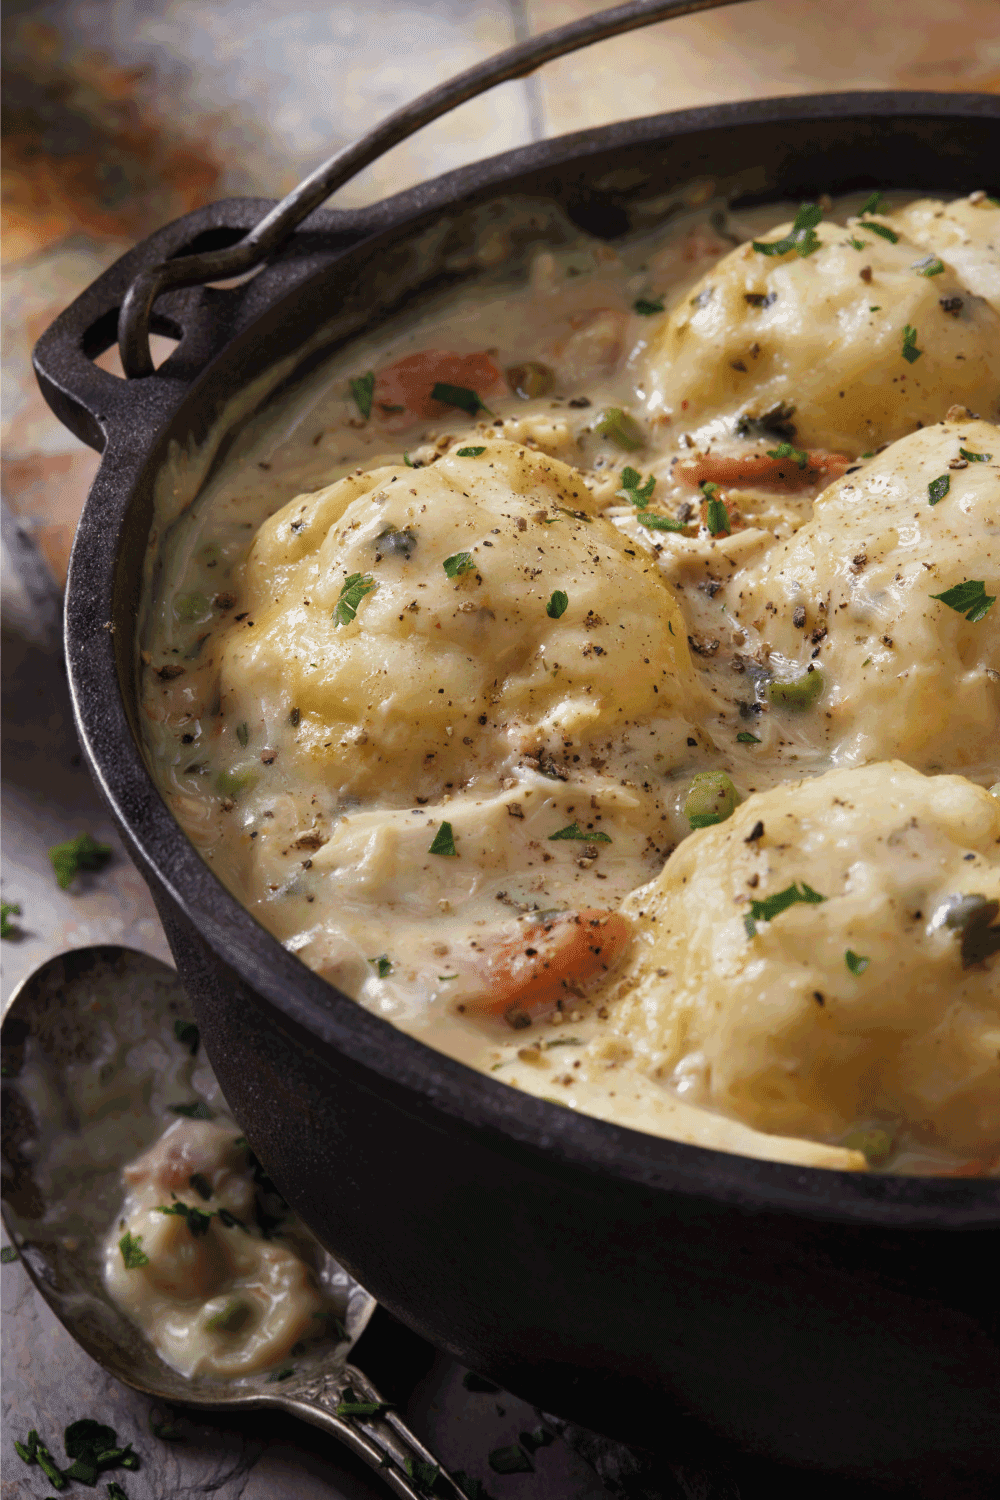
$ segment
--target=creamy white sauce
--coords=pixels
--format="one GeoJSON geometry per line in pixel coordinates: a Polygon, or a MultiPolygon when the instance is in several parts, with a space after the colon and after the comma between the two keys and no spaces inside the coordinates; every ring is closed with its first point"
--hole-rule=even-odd
{"type": "MultiPolygon", "coordinates": [[[[282,408],[248,425],[222,470],[193,500],[161,493],[142,633],[145,737],[156,780],[186,832],[230,889],[293,952],[365,1005],[445,1052],[532,1093],[674,1138],[765,1157],[863,1167],[850,1130],[885,1130],[896,1170],[938,1171],[970,1159],[987,1171],[1000,1137],[974,1100],[976,1124],[942,1128],[884,1089],[873,1109],[824,1116],[803,1107],[793,1123],[712,1089],[698,1050],[680,1039],[667,1068],[621,1023],[637,985],[655,1014],[670,1008],[671,972],[646,968],[637,896],[690,833],[688,795],[697,772],[724,773],[741,802],[789,780],[907,760],[919,772],[955,771],[987,787],[998,778],[997,613],[973,627],[926,600],[962,578],[998,579],[1000,430],[957,414],[948,425],[910,434],[966,399],[993,421],[1000,400],[1000,259],[988,203],[900,211],[903,198],[843,227],[861,200],[839,202],[816,232],[822,247],[812,256],[765,256],[746,245],[789,217],[787,209],[712,220],[712,206],[621,251],[580,239],[536,255],[526,279],[471,288],[358,341],[282,408]],[[380,379],[366,420],[349,382],[430,349],[457,357],[437,378],[474,386],[490,411],[439,408],[434,419],[398,408],[401,381],[380,379]],[[791,433],[788,486],[696,466],[752,454],[766,458],[791,433]],[[497,373],[534,361],[553,373],[545,394],[520,397],[459,359],[486,354],[497,373]],[[577,967],[546,1001],[535,950],[572,949],[577,967]],[[732,532],[710,533],[698,474],[718,472],[732,532]],[[952,489],[946,506],[928,507],[926,465],[952,489]],[[375,584],[334,624],[348,578],[375,584]],[[560,913],[629,913],[572,932],[560,913]],[[940,219],[941,269],[916,266],[940,219]],[[954,470],[948,465],[966,442],[993,455],[954,470]],[[621,492],[626,467],[639,471],[640,508],[621,492]],[[916,359],[900,357],[911,327],[922,345],[916,359]],[[446,824],[456,854],[430,852],[446,824]],[[469,552],[470,568],[442,571],[441,561],[469,552]],[[656,529],[636,518],[651,513],[685,530],[656,529]]],[[[969,987],[981,1055],[998,1024],[996,961],[953,982],[969,987]]],[[[983,827],[969,840],[987,901],[997,880],[988,804],[976,804],[983,827]]],[[[822,994],[879,981],[845,972],[843,951],[830,957],[822,994]]],[[[785,970],[761,996],[781,1034],[785,970]]]]}

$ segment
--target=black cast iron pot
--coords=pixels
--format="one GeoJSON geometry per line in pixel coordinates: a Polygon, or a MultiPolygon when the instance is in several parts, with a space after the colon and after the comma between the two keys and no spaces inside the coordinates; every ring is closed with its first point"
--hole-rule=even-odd
{"type": "Polygon", "coordinates": [[[1000,1357],[996,1294],[1000,1217],[997,1182],[846,1174],[754,1161],[646,1136],[521,1095],[398,1032],[308,971],[237,904],[194,851],[158,796],[139,749],[135,624],[156,480],[174,443],[223,459],[230,436],[215,430],[230,398],[256,381],[285,391],[361,328],[473,274],[461,266],[472,214],[504,194],[557,202],[584,229],[611,240],[650,219],[643,206],[693,179],[712,178],[733,201],[763,201],[880,186],[956,194],[991,185],[1000,163],[1000,111],[987,97],[894,93],[814,97],[712,108],[634,121],[538,144],[446,176],[363,211],[313,213],[276,262],[239,289],[174,291],[158,303],[157,325],[182,341],[156,375],[127,383],[97,369],[91,359],[113,342],[121,299],[137,270],[174,255],[233,243],[271,205],[235,199],[188,215],[145,241],[90,287],[40,340],[35,359],[45,397],[66,424],[105,455],[77,533],[66,598],[66,653],[83,750],[156,902],[225,1096],[285,1195],[326,1246],[394,1313],[444,1350],[531,1400],[604,1432],[679,1452],[733,1447],[798,1466],[954,1495],[966,1476],[1000,1474],[1000,1357]]]}

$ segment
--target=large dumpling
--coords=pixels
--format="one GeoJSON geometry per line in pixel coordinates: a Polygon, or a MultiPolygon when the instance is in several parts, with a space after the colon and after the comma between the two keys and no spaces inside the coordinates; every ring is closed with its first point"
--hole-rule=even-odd
{"type": "Polygon", "coordinates": [[[623,908],[637,923],[636,951],[607,1035],[592,1044],[590,1068],[607,1066],[607,1058],[678,1088],[685,1100],[727,1112],[757,1130],[836,1141],[859,1123],[903,1130],[920,1141],[989,1162],[1000,1150],[1000,929],[993,924],[1000,899],[1000,801],[959,776],[926,777],[896,762],[818,776],[751,796],[726,822],[694,834],[671,856],[658,880],[632,894],[623,908]]]}
{"type": "Polygon", "coordinates": [[[981,191],[968,197],[948,203],[933,199],[920,199],[891,215],[886,222],[928,251],[941,256],[952,266],[968,290],[989,303],[1000,314],[1000,204],[981,191]]]}
{"type": "MultiPolygon", "coordinates": [[[[811,254],[766,255],[748,243],[729,253],[653,331],[646,359],[647,408],[653,422],[674,422],[690,432],[716,424],[702,434],[702,443],[733,434],[742,416],[759,419],[780,411],[782,428],[793,425],[797,445],[859,455],[939,419],[952,404],[961,403],[993,421],[1000,413],[1000,254],[984,244],[972,255],[957,229],[929,254],[925,220],[911,211],[910,216],[852,219],[847,229],[825,221],[812,230],[817,245],[811,254]]],[[[759,243],[777,244],[793,229],[783,224],[759,243]]]]}
{"type": "Polygon", "coordinates": [[[816,501],[813,518],[789,540],[734,576],[726,590],[727,615],[758,647],[760,692],[771,707],[760,735],[802,741],[844,765],[900,757],[923,770],[962,769],[995,781],[1000,770],[1000,604],[989,603],[1000,595],[1000,428],[958,415],[906,438],[825,490],[816,501]]]}
{"type": "Polygon", "coordinates": [[[684,758],[698,695],[681,611],[652,554],[600,517],[579,474],[562,463],[504,441],[482,440],[421,469],[388,466],[293,501],[261,528],[246,565],[241,616],[224,637],[221,672],[221,732],[281,754],[283,772],[347,800],[379,796],[382,805],[404,805],[467,786],[492,788],[523,759],[580,769],[639,724],[656,724],[657,750],[667,764],[684,758]]]}

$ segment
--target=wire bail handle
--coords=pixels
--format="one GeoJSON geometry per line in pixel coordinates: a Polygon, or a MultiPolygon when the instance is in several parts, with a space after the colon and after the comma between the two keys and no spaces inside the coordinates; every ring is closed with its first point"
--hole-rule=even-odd
{"type": "Polygon", "coordinates": [[[124,373],[131,380],[154,374],[149,338],[154,302],[167,290],[219,281],[249,273],[274,255],[303,220],[340,187],[398,143],[457,106],[503,82],[526,77],[545,62],[608,38],[669,18],[717,8],[745,0],[630,0],[626,3],[574,21],[516,45],[460,73],[392,113],[364,137],[342,149],[301,182],[235,245],[221,250],[179,257],[140,272],[129,287],[119,313],[118,344],[124,373]]]}

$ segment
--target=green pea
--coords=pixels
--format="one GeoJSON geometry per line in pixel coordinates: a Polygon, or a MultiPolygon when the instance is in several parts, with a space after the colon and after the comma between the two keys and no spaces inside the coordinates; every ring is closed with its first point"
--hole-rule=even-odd
{"type": "Polygon", "coordinates": [[[595,426],[595,431],[625,451],[632,452],[639,450],[645,445],[645,436],[638,422],[627,412],[620,408],[612,408],[605,410],[595,426]]]}
{"type": "Polygon", "coordinates": [[[174,614],[178,620],[187,621],[197,621],[208,617],[211,612],[208,599],[204,594],[197,592],[177,595],[174,600],[174,614]]]}
{"type": "Polygon", "coordinates": [[[770,702],[778,706],[799,710],[803,710],[812,706],[824,691],[824,679],[822,671],[814,667],[800,677],[795,679],[773,681],[768,685],[767,694],[770,702]]]}
{"type": "Polygon", "coordinates": [[[234,1300],[226,1305],[222,1310],[209,1318],[205,1324],[206,1331],[230,1333],[237,1333],[245,1327],[252,1314],[252,1308],[246,1301],[234,1300]]]}
{"type": "Polygon", "coordinates": [[[729,818],[740,801],[739,794],[728,775],[721,771],[700,772],[694,777],[683,807],[683,811],[693,829],[698,829],[719,823],[729,818]]]}
{"type": "Polygon", "coordinates": [[[236,799],[255,785],[257,778],[257,765],[244,763],[220,771],[215,782],[216,790],[225,797],[236,799]]]}
{"type": "Polygon", "coordinates": [[[862,1152],[870,1166],[880,1166],[887,1160],[893,1149],[894,1143],[891,1133],[883,1128],[873,1127],[853,1130],[841,1140],[841,1146],[862,1152]]]}
{"type": "Polygon", "coordinates": [[[529,399],[543,397],[551,392],[555,385],[555,376],[550,368],[538,361],[527,361],[507,369],[506,378],[511,390],[522,399],[529,399]]]}

